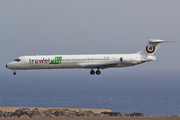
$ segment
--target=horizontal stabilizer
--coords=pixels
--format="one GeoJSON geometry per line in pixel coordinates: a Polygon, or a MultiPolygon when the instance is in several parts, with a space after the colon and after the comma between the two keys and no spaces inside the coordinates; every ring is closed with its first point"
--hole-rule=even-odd
{"type": "Polygon", "coordinates": [[[137,53],[140,54],[142,59],[145,59],[149,56],[153,56],[158,49],[161,44],[161,43],[170,42],[174,42],[172,41],[168,41],[156,39],[150,39],[145,47],[139,52],[137,53]]]}
{"type": "Polygon", "coordinates": [[[151,43],[158,43],[171,42],[175,42],[173,41],[168,41],[156,39],[152,39],[148,41],[151,43]]]}

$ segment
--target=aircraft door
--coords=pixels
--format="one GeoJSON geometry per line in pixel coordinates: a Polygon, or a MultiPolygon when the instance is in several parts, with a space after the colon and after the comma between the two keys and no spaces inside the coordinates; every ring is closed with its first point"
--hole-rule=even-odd
{"type": "Polygon", "coordinates": [[[24,56],[23,58],[21,58],[22,65],[25,65],[26,64],[26,60],[24,56]]]}

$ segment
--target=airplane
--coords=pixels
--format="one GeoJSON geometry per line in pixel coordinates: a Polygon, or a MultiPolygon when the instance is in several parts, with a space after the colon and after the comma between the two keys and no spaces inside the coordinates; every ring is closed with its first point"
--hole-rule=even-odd
{"type": "Polygon", "coordinates": [[[174,42],[172,41],[168,41],[156,39],[150,39],[145,47],[140,51],[136,53],[130,54],[96,54],[76,55],[47,55],[27,56],[22,56],[15,59],[11,62],[6,65],[6,68],[13,70],[13,75],[16,75],[16,70],[23,70],[42,69],[59,69],[78,68],[84,68],[91,69],[90,74],[92,75],[97,74],[95,75],[100,75],[101,73],[100,69],[115,68],[124,67],[128,67],[138,65],[147,62],[156,60],[156,56],[153,56],[161,44],[161,43],[168,42],[174,42]],[[95,72],[94,69],[98,69],[95,72]]]}

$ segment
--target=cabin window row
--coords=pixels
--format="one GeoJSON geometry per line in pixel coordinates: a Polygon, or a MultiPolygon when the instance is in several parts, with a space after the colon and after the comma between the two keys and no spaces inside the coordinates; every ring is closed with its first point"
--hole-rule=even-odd
{"type": "Polygon", "coordinates": [[[107,59],[62,59],[62,61],[75,61],[88,60],[109,60],[107,59]]]}

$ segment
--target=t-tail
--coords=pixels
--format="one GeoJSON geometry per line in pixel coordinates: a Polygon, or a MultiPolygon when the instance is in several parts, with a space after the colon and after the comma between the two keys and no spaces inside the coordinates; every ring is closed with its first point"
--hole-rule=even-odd
{"type": "Polygon", "coordinates": [[[137,53],[141,55],[141,59],[145,61],[152,61],[157,59],[155,58],[157,57],[153,56],[158,49],[160,47],[161,43],[168,42],[174,42],[172,41],[168,41],[156,39],[150,39],[145,47],[139,52],[137,53]]]}

